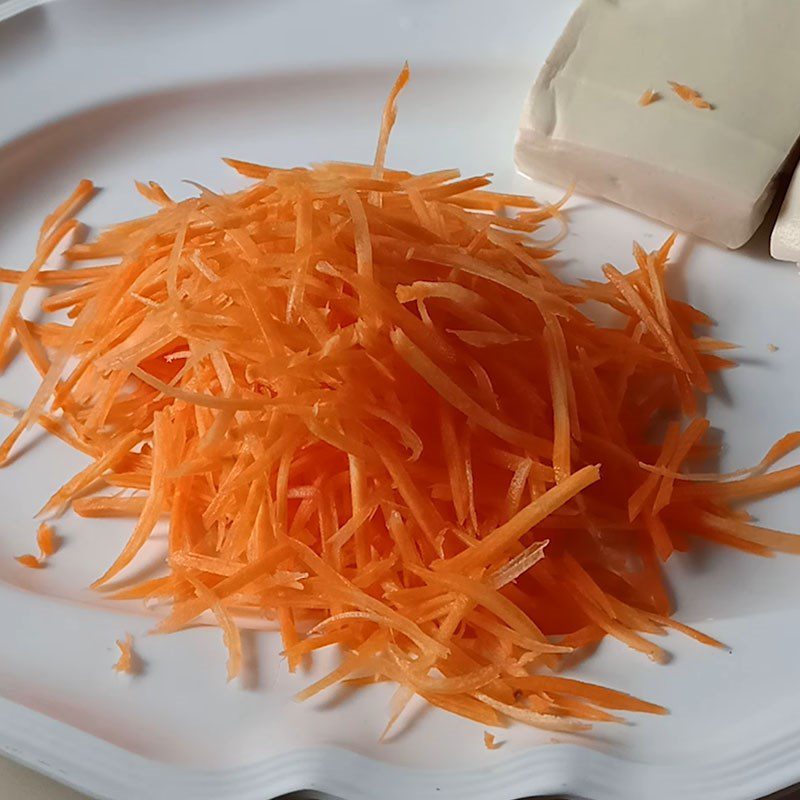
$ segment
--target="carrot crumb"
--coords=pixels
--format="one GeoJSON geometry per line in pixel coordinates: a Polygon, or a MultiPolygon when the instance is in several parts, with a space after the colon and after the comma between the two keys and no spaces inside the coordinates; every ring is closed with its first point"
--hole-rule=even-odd
{"type": "Polygon", "coordinates": [[[639,97],[638,104],[641,106],[647,106],[660,99],[661,97],[660,93],[656,91],[648,89],[639,97]]]}
{"type": "Polygon", "coordinates": [[[37,542],[40,552],[41,558],[44,559],[49,557],[56,553],[60,545],[60,538],[55,533],[54,529],[48,523],[43,523],[38,527],[37,538],[37,542]]]}
{"type": "Polygon", "coordinates": [[[44,565],[42,563],[37,557],[31,554],[26,554],[15,557],[15,560],[22,565],[31,569],[42,569],[44,565]]]}
{"type": "Polygon", "coordinates": [[[502,743],[496,742],[495,735],[487,731],[484,731],[483,738],[485,747],[489,750],[496,750],[502,747],[502,743]]]}
{"type": "Polygon", "coordinates": [[[672,88],[673,92],[686,102],[691,104],[700,109],[713,109],[713,107],[709,102],[702,98],[701,94],[696,90],[686,85],[672,81],[668,81],[672,88]]]}
{"type": "Polygon", "coordinates": [[[136,670],[135,667],[136,657],[133,650],[133,638],[131,634],[127,633],[124,640],[116,640],[116,644],[120,651],[119,658],[112,668],[119,673],[134,674],[136,670]]]}

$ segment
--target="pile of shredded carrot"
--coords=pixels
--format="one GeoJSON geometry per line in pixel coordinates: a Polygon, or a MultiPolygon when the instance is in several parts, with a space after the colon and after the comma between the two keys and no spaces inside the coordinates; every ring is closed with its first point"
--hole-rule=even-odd
{"type": "Polygon", "coordinates": [[[44,514],[71,508],[82,517],[130,517],[136,520],[129,542],[93,586],[170,609],[157,630],[175,632],[212,613],[229,649],[229,676],[241,671],[240,621],[248,616],[274,620],[283,639],[288,669],[294,671],[319,648],[341,650],[341,666],[300,694],[305,699],[340,682],[397,684],[388,719],[392,724],[413,696],[489,727],[515,720],[557,730],[581,730],[590,722],[616,720],[615,711],[665,712],[659,707],[616,691],[553,674],[566,655],[611,637],[659,663],[667,654],[655,640],[672,627],[710,645],[716,641],[673,620],[661,563],[699,538],[765,556],[774,549],[800,552],[800,538],[755,526],[738,503],[800,484],[800,467],[767,471],[800,440],[794,433],[777,444],[757,468],[728,475],[684,475],[685,465],[714,457],[698,397],[712,390],[711,375],[734,365],[718,353],[729,345],[693,332],[711,321],[692,306],[668,296],[664,280],[673,237],[653,253],[635,246],[632,272],[606,265],[605,280],[566,283],[546,265],[556,243],[535,238],[547,221],[563,222],[560,206],[489,191],[487,176],[464,178],[454,169],[416,175],[384,166],[397,95],[409,76],[404,68],[387,101],[373,164],[325,163],[289,170],[229,160],[229,165],[254,182],[236,193],[219,194],[198,185],[198,195],[177,202],[154,182],[137,188],[159,208],[150,216],[123,222],[65,250],[66,268],[42,268],[77,223],[74,214],[94,191],[87,181],[45,221],[33,264],[25,271],[0,273],[16,289],[0,326],[0,348],[7,353],[13,337],[41,375],[41,386],[0,450],[5,461],[22,432],[37,423],[87,455],[91,463],[44,503],[44,514]],[[115,586],[162,519],[169,519],[164,574],[130,586],[115,586]],[[32,285],[55,289],[41,304],[46,314],[67,312],[68,322],[26,320],[20,313],[23,296],[32,285]],[[615,324],[598,324],[598,305],[613,313],[615,324]]]}

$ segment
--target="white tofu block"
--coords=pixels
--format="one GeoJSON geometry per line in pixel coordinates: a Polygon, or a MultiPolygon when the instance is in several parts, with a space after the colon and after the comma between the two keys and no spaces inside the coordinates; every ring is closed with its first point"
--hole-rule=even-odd
{"type": "Polygon", "coordinates": [[[761,222],[774,194],[774,181],[800,133],[800,0],[583,0],[544,65],[526,101],[515,147],[516,166],[526,175],[563,186],[574,184],[579,192],[609,199],[673,226],[731,248],[744,245],[761,222]],[[696,89],[714,108],[701,109],[677,96],[670,87],[670,80],[696,89]],[[640,106],[638,100],[647,89],[661,96],[650,105],[640,106]]]}
{"type": "Polygon", "coordinates": [[[773,258],[784,261],[791,261],[800,263],[800,166],[794,174],[783,202],[772,232],[770,240],[770,251],[773,258]]]}

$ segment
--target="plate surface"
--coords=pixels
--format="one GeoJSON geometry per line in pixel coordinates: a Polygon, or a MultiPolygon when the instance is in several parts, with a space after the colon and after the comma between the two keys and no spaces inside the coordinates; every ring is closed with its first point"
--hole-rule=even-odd
{"type": "MultiPolygon", "coordinates": [[[[300,706],[290,698],[315,675],[287,675],[273,633],[252,631],[246,637],[249,665],[241,682],[227,686],[221,635],[211,628],[145,639],[153,621],[136,608],[110,607],[84,589],[118,551],[127,526],[67,517],[58,524],[66,545],[45,571],[21,570],[10,557],[30,550],[41,502],[81,464],[81,458],[55,442],[31,435],[29,451],[0,474],[0,751],[97,797],[124,800],[162,797],[259,800],[303,787],[345,798],[510,798],[558,793],[600,800],[747,799],[800,780],[800,705],[795,666],[800,649],[800,561],[785,556],[762,560],[705,548],[670,563],[680,617],[730,644],[732,652],[709,650],[675,635],[666,640],[672,663],[659,667],[610,641],[575,673],[667,705],[672,714],[569,738],[514,726],[502,735],[503,748],[487,752],[478,727],[437,711],[417,707],[390,742],[378,744],[391,690],[381,686],[300,706]],[[112,673],[116,640],[127,630],[135,634],[146,672],[130,680],[112,673]]],[[[20,268],[29,259],[40,219],[84,175],[103,188],[84,218],[96,226],[145,211],[131,180],[154,178],[179,195],[190,194],[185,177],[225,190],[241,183],[218,159],[225,155],[286,166],[322,160],[370,160],[385,91],[405,58],[412,64],[412,83],[402,95],[389,164],[418,171],[456,165],[465,173],[493,172],[498,187],[555,199],[559,192],[515,176],[510,155],[519,110],[530,83],[573,8],[572,0],[380,0],[232,2],[63,0],[12,17],[0,27],[0,265],[20,268]]],[[[775,439],[800,425],[799,331],[800,281],[793,267],[768,260],[764,231],[742,251],[726,252],[701,242],[681,241],[673,288],[720,321],[717,333],[742,345],[742,367],[727,374],[710,406],[711,421],[727,435],[722,468],[754,464],[775,439]]],[[[570,231],[559,268],[581,276],[595,275],[605,261],[628,266],[632,238],[654,247],[669,231],[622,209],[579,198],[570,204],[570,231]]],[[[762,524],[796,530],[797,493],[753,507],[762,524]]],[[[23,403],[36,387],[32,370],[20,363],[0,379],[0,398],[23,403]]],[[[159,558],[157,540],[144,557],[159,558]]]]}

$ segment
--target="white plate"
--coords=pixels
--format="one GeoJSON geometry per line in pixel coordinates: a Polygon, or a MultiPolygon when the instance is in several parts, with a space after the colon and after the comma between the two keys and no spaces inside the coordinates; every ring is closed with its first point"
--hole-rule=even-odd
{"type": "MultiPolygon", "coordinates": [[[[609,641],[577,673],[667,705],[673,714],[569,738],[513,727],[498,752],[484,749],[481,729],[441,712],[419,709],[389,743],[376,742],[386,717],[388,686],[300,706],[290,696],[312,676],[287,676],[271,632],[248,635],[252,660],[243,684],[226,685],[220,632],[204,628],[169,637],[143,638],[153,621],[132,609],[104,606],[84,588],[119,548],[126,526],[64,518],[65,549],[40,573],[19,568],[10,556],[31,550],[34,511],[82,460],[48,439],[0,473],[0,751],[100,798],[262,799],[298,788],[321,789],[343,798],[505,798],[558,793],[600,800],[749,799],[800,779],[800,704],[795,667],[800,648],[800,562],[789,558],[761,560],[714,549],[671,563],[681,617],[731,644],[732,653],[704,648],[675,635],[667,640],[673,662],[660,667],[609,641]],[[146,663],[145,675],[129,680],[113,673],[114,641],[129,629],[146,663]]],[[[418,170],[457,166],[468,172],[494,171],[499,186],[554,197],[559,193],[513,176],[511,146],[521,99],[574,4],[552,0],[384,0],[233,2],[64,0],[19,15],[0,24],[0,262],[7,267],[26,263],[40,219],[79,178],[87,175],[105,188],[85,216],[93,225],[128,217],[146,208],[132,190],[132,178],[159,180],[179,193],[185,177],[226,189],[239,183],[217,158],[224,155],[288,165],[327,159],[371,159],[379,114],[389,84],[406,57],[413,70],[390,151],[391,164],[418,170]]],[[[720,320],[719,334],[743,345],[744,366],[727,376],[710,408],[713,423],[730,434],[724,466],[751,464],[785,431],[800,427],[800,383],[798,379],[800,281],[793,267],[768,261],[763,235],[735,254],[686,241],[672,279],[691,300],[720,320]]],[[[618,208],[576,199],[565,251],[576,274],[596,273],[605,260],[627,265],[633,237],[653,245],[667,234],[662,227],[618,208]]],[[[786,495],[756,508],[764,524],[792,529],[798,495],[786,495]]],[[[0,397],[23,402],[35,387],[32,372],[22,364],[0,380],[0,397]]]]}

